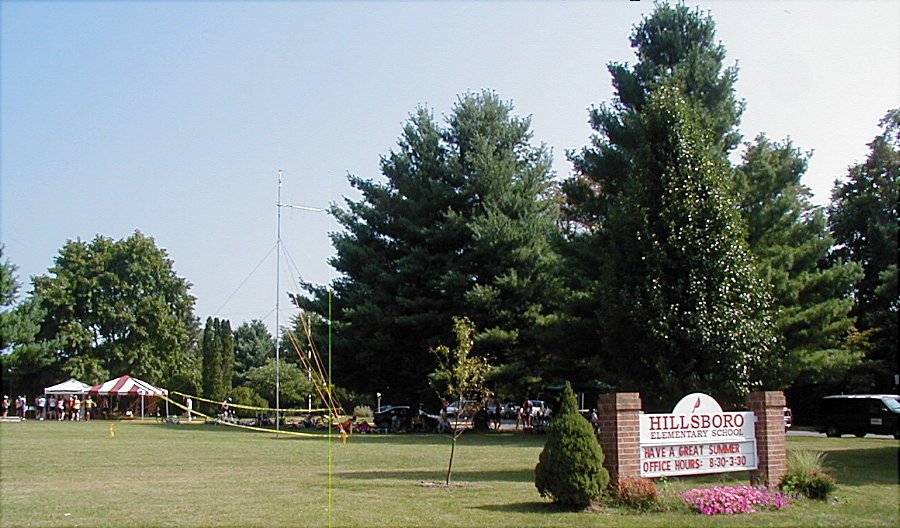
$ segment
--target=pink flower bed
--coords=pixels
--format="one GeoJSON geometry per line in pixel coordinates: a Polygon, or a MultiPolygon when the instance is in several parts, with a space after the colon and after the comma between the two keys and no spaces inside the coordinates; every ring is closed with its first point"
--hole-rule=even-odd
{"type": "Polygon", "coordinates": [[[692,489],[682,494],[682,499],[701,513],[707,515],[724,514],[751,513],[761,509],[780,509],[791,505],[788,496],[774,490],[749,486],[739,487],[715,487],[707,489],[692,489]]]}

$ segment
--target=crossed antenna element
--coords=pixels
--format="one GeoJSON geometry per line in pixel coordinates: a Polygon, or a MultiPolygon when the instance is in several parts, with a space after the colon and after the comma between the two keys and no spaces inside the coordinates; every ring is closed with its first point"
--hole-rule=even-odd
{"type": "Polygon", "coordinates": [[[293,331],[288,330],[287,335],[303,366],[310,375],[310,380],[316,392],[330,412],[333,423],[340,424],[340,419],[343,414],[343,409],[340,403],[334,395],[329,384],[325,369],[320,355],[312,337],[308,316],[301,312],[298,317],[301,324],[308,343],[308,354],[305,355],[293,331]]]}

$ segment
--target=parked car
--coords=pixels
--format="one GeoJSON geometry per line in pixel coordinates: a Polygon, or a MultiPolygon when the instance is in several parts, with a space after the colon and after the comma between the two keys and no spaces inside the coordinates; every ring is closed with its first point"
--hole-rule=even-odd
{"type": "Polygon", "coordinates": [[[542,419],[548,419],[551,414],[551,410],[544,401],[538,400],[528,400],[531,402],[532,410],[532,417],[542,419]]]}
{"type": "Polygon", "coordinates": [[[863,436],[868,433],[887,435],[892,435],[900,440],[900,396],[888,394],[862,394],[860,395],[834,395],[824,397],[821,402],[821,423],[819,430],[830,437],[837,437],[843,434],[851,434],[857,436],[863,436]]]}
{"type": "Polygon", "coordinates": [[[374,413],[373,421],[376,427],[382,430],[387,430],[408,429],[411,423],[410,406],[383,406],[381,410],[374,413]]]}
{"type": "Polygon", "coordinates": [[[479,400],[462,400],[462,403],[455,401],[447,407],[446,412],[448,417],[454,417],[458,414],[469,415],[474,414],[480,404],[479,400]]]}
{"type": "Polygon", "coordinates": [[[374,414],[373,420],[376,428],[382,431],[398,432],[402,431],[409,432],[415,431],[426,432],[432,432],[436,430],[439,418],[438,416],[428,414],[422,410],[416,412],[411,410],[410,406],[386,406],[374,414]]]}
{"type": "Polygon", "coordinates": [[[501,417],[505,419],[515,419],[519,408],[519,405],[512,403],[506,403],[501,405],[501,417]]]}

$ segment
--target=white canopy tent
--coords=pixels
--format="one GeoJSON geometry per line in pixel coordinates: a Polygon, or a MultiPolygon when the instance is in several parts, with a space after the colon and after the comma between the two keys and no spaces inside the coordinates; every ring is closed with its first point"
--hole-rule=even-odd
{"type": "Polygon", "coordinates": [[[44,393],[48,395],[86,395],[91,388],[91,386],[73,378],[68,380],[44,389],[44,393]]]}

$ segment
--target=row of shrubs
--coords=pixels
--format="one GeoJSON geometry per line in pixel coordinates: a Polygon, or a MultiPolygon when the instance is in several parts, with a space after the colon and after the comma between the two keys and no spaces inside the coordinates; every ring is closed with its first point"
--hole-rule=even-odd
{"type": "MultiPolygon", "coordinates": [[[[606,491],[610,478],[603,464],[604,456],[591,426],[577,411],[574,393],[567,384],[556,419],[547,428],[548,438],[535,469],[535,484],[540,494],[563,506],[583,507],[603,496],[610,503],[647,510],[663,510],[675,507],[666,499],[673,494],[663,494],[655,480],[644,478],[623,478],[612,492],[606,491]]],[[[752,512],[765,509],[779,509],[790,505],[793,499],[801,497],[824,500],[836,489],[836,482],[828,473],[823,452],[795,451],[788,454],[787,472],[777,488],[771,489],[748,486],[696,489],[677,495],[677,504],[686,505],[706,515],[752,512]]]]}
{"type": "Polygon", "coordinates": [[[778,487],[773,489],[750,486],[718,486],[701,489],[693,489],[680,494],[666,493],[667,482],[664,478],[657,481],[649,478],[631,477],[622,479],[614,490],[606,495],[606,501],[612,505],[633,508],[646,511],[672,510],[684,504],[705,515],[743,513],[750,513],[761,510],[781,509],[790,505],[793,499],[801,497],[826,500],[836,488],[836,480],[826,472],[823,453],[807,451],[797,451],[789,454],[788,470],[778,487]]]}

